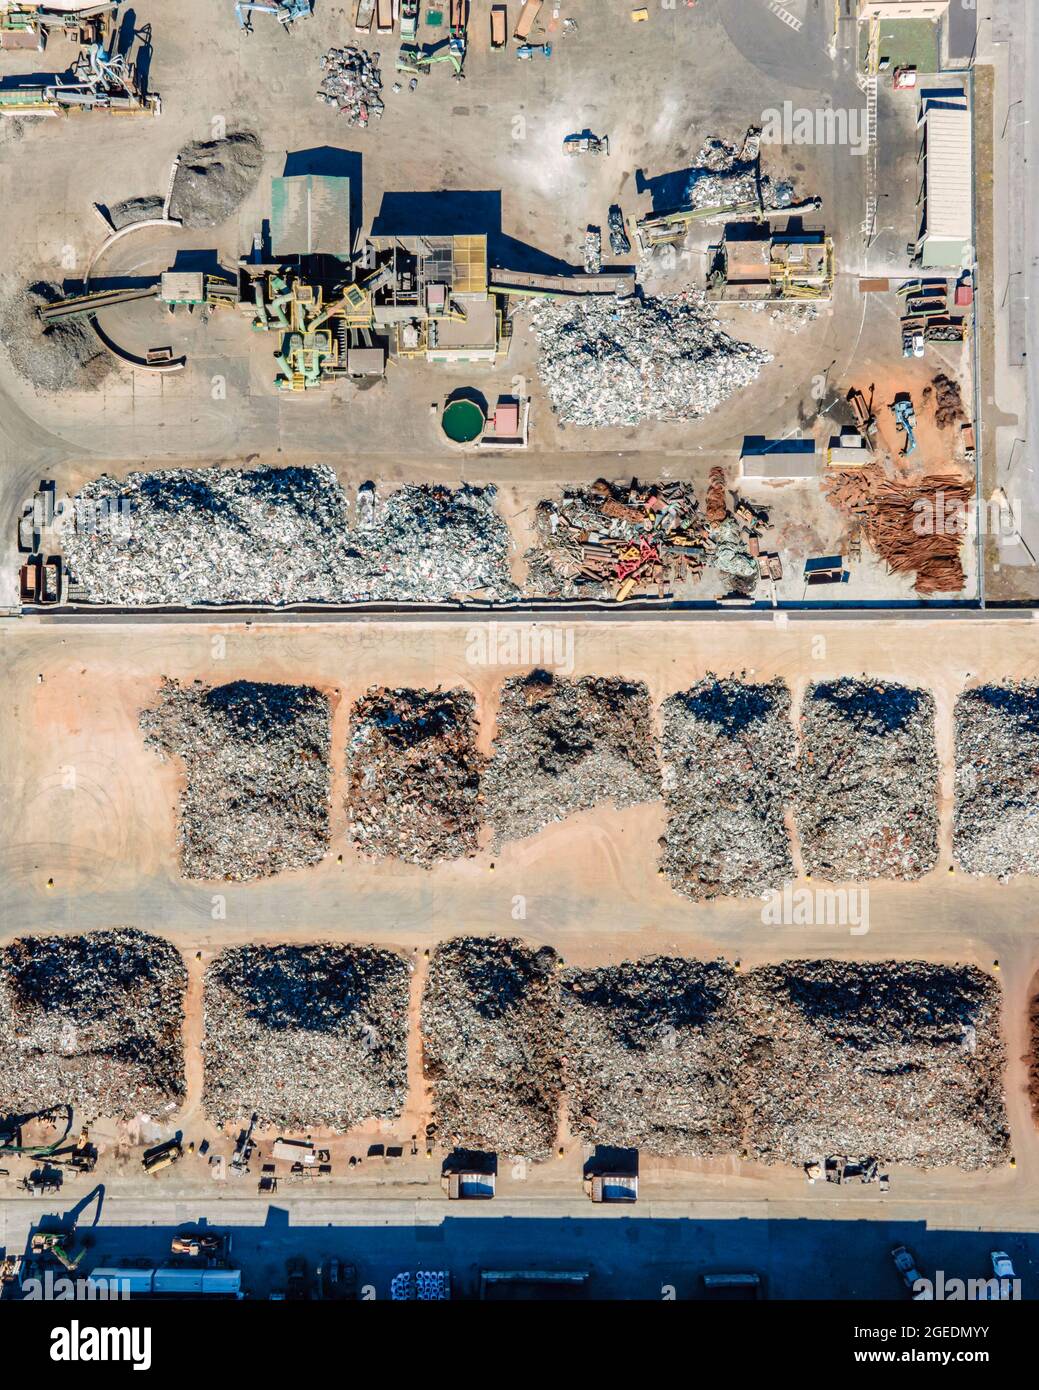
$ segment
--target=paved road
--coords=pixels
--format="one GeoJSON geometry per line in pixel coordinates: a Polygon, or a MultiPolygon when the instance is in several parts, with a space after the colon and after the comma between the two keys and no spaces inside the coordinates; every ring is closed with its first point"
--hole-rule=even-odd
{"type": "MultiPolygon", "coordinates": [[[[919,1212],[896,1204],[870,1220],[829,1217],[805,1220],[799,1204],[769,1209],[765,1204],[639,1203],[636,1215],[594,1208],[586,1200],[493,1202],[493,1210],[437,1202],[288,1199],[269,1206],[252,1199],[188,1202],[105,1200],[97,1226],[92,1208],[83,1213],[79,1229],[91,1242],[83,1269],[104,1267],[136,1256],[159,1261],[168,1256],[171,1231],[189,1221],[232,1231],[232,1258],[243,1270],[243,1288],[259,1297],[284,1284],[285,1260],[302,1253],[313,1266],[332,1255],[354,1263],[370,1297],[386,1298],[392,1276],[402,1270],[449,1269],[457,1294],[471,1297],[478,1291],[480,1270],[583,1270],[589,1273],[588,1290],[592,1296],[626,1298],[696,1297],[705,1272],[754,1272],[771,1298],[904,1299],[889,1257],[893,1244],[908,1244],[927,1278],[942,1270],[947,1278],[979,1278],[989,1274],[989,1252],[1001,1248],[1011,1255],[1026,1298],[1034,1295],[1039,1277],[1039,1243],[1033,1216],[1022,1223],[1009,1211],[997,1231],[962,1228],[959,1210],[925,1220],[919,1212]]],[[[39,1201],[0,1203],[0,1241],[8,1251],[24,1251],[30,1232],[42,1218],[53,1229],[55,1212],[39,1201]]]]}

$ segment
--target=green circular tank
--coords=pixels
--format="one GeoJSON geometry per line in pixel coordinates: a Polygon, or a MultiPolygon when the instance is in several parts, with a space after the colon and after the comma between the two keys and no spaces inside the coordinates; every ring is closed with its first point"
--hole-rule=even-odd
{"type": "Polygon", "coordinates": [[[441,422],[444,432],[451,441],[462,444],[473,441],[482,433],[485,422],[483,413],[479,406],[471,400],[460,398],[448,403],[444,409],[441,422]]]}

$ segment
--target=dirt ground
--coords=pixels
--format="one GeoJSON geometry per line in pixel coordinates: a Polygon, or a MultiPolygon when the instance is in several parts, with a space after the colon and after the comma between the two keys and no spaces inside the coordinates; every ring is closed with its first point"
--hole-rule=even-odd
{"type": "MultiPolygon", "coordinates": [[[[199,1112],[198,1013],[200,972],[225,942],[348,939],[393,946],[414,956],[412,1015],[417,1005],[427,950],[437,941],[465,931],[516,935],[555,947],[573,964],[609,963],[658,951],[735,959],[747,966],[797,955],[952,960],[998,970],[1006,999],[1007,1086],[1017,1167],[970,1180],[972,1195],[1000,1200],[1039,1174],[1039,1149],[1028,1106],[1026,1005],[1039,957],[1034,928],[1035,884],[1021,878],[1001,887],[954,872],[950,857],[953,702],[963,684],[977,679],[1036,678],[1039,652],[1027,623],[950,622],[626,623],[572,625],[574,672],[646,680],[655,703],[713,670],[787,679],[797,704],[807,682],[862,672],[925,686],[935,694],[941,775],[941,854],[937,867],[917,884],[870,884],[868,935],[856,938],[836,927],[764,927],[758,902],[689,903],[675,895],[656,871],[656,841],[663,828],[663,807],[601,808],[574,817],[501,851],[434,869],[361,861],[346,841],[343,767],[335,767],[332,853],[318,867],[251,884],[189,884],[178,876],[174,839],[178,769],[144,748],[135,719],[161,677],[309,681],[336,699],[333,745],[341,765],[348,705],[372,683],[468,685],[476,694],[483,739],[488,738],[498,688],[513,667],[472,664],[474,624],[377,622],[232,626],[197,623],[60,625],[28,619],[3,631],[5,699],[0,704],[0,745],[7,749],[1,789],[11,828],[0,858],[6,901],[3,935],[130,924],[168,937],[184,951],[191,975],[187,1028],[189,1095],[182,1115],[142,1125],[143,1138],[179,1125],[190,1138],[218,1140],[199,1112]]],[[[351,1181],[436,1182],[437,1159],[426,1159],[422,1139],[428,1107],[413,1028],[409,1109],[401,1122],[334,1142],[335,1164],[373,1143],[403,1143],[406,1155],[350,1172],[351,1181]],[[413,1134],[421,1153],[409,1156],[413,1134]]],[[[721,1161],[709,1164],[666,1162],[652,1168],[670,1187],[711,1176],[757,1195],[792,1190],[793,1175],[721,1161]]],[[[966,1177],[900,1174],[907,1191],[962,1191],[966,1177]]],[[[564,1155],[538,1180],[550,1184],[576,1171],[581,1151],[564,1135],[564,1155]]],[[[109,1157],[130,1180],[136,1160],[130,1149],[113,1149],[109,1157]]],[[[209,1169],[201,1162],[180,1171],[207,1182],[209,1169]]]]}

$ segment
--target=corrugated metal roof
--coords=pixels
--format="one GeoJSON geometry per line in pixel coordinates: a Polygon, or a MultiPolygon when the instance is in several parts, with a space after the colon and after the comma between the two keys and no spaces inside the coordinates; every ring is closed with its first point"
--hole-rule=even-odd
{"type": "Polygon", "coordinates": [[[350,251],[350,181],[346,177],[317,175],[301,175],[272,178],[271,217],[271,239],[273,254],[277,257],[325,253],[347,259],[350,251]]]}
{"type": "Polygon", "coordinates": [[[970,113],[966,110],[937,109],[932,107],[925,116],[926,138],[925,161],[926,233],[928,237],[968,241],[972,233],[972,138],[970,113]]]}

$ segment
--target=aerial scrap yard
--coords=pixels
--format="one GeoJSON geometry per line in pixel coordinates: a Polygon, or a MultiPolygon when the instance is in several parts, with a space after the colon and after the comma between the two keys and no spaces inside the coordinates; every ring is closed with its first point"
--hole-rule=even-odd
{"type": "Polygon", "coordinates": [[[188,879],[248,880],[318,863],[329,847],[331,718],[328,697],[311,687],[240,681],[214,687],[197,680],[187,687],[165,679],[156,707],[141,712],[140,725],[148,744],[163,758],[178,758],[184,769],[178,804],[178,839],[182,875],[188,879]]]}
{"type": "Polygon", "coordinates": [[[384,950],[327,943],[310,946],[252,946],[226,949],[207,969],[204,990],[204,1106],[214,1125],[236,1124],[253,1116],[260,1128],[345,1132],[367,1121],[398,1118],[403,1108],[407,1083],[407,1023],[410,967],[400,955],[384,950]]]}

